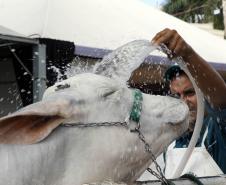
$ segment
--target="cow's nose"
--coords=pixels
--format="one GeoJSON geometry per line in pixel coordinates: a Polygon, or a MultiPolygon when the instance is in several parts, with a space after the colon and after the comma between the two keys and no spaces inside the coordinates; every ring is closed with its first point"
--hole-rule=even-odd
{"type": "Polygon", "coordinates": [[[189,110],[188,107],[183,101],[177,100],[177,102],[172,104],[168,107],[169,108],[165,110],[164,114],[167,119],[165,119],[167,124],[172,125],[177,125],[183,123],[187,118],[189,114],[189,110]]]}

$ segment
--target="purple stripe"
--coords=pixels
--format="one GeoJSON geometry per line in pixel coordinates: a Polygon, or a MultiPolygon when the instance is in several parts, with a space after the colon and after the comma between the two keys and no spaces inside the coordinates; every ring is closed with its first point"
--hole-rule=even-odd
{"type": "MultiPolygon", "coordinates": [[[[76,45],[74,54],[78,56],[88,57],[100,59],[104,57],[104,56],[112,51],[113,50],[106,49],[94,48],[90,47],[80,46],[76,45]]],[[[170,65],[172,63],[170,63],[168,58],[159,56],[150,55],[146,60],[147,63],[166,65],[170,65]]],[[[217,70],[226,71],[226,63],[224,63],[207,62],[217,70]]]]}

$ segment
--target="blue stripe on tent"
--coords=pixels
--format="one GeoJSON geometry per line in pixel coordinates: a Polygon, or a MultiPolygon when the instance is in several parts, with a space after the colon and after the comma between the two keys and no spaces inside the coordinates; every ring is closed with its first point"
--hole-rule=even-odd
{"type": "MultiPolygon", "coordinates": [[[[103,58],[106,54],[110,53],[112,50],[96,48],[88,47],[84,46],[80,46],[76,45],[74,54],[78,56],[89,57],[99,59],[103,58]]],[[[169,65],[169,59],[165,57],[150,55],[151,56],[147,57],[146,62],[149,63],[154,64],[169,65]]],[[[226,71],[226,63],[224,63],[207,62],[211,65],[217,70],[224,71],[226,71]]]]}

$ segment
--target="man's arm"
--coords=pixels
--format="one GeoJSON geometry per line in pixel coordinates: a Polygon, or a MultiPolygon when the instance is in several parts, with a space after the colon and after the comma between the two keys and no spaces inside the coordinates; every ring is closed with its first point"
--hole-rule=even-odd
{"type": "Polygon", "coordinates": [[[212,67],[200,56],[196,53],[190,45],[186,43],[184,39],[176,32],[178,31],[168,29],[164,29],[164,30],[156,34],[156,35],[152,40],[153,43],[158,45],[162,43],[163,43],[172,51],[173,55],[173,57],[181,56],[184,60],[186,63],[188,68],[196,82],[198,86],[202,91],[204,95],[207,100],[213,107],[218,109],[225,108],[226,108],[226,85],[224,81],[217,71],[212,67]]]}

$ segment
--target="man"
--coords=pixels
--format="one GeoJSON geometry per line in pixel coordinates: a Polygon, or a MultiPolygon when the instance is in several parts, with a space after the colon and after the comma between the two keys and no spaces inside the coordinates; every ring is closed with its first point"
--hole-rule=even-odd
{"type": "MultiPolygon", "coordinates": [[[[201,57],[195,52],[175,30],[165,29],[164,30],[156,34],[152,41],[153,43],[158,45],[162,43],[166,45],[172,52],[174,57],[181,56],[187,65],[189,70],[196,82],[198,86],[203,93],[206,101],[206,105],[207,113],[204,120],[204,128],[208,128],[208,132],[205,141],[205,146],[207,150],[214,160],[224,173],[226,173],[226,104],[226,86],[224,81],[218,73],[201,57]]],[[[181,98],[188,104],[190,111],[192,120],[190,125],[189,130],[186,134],[176,141],[176,147],[187,147],[190,140],[192,131],[193,131],[197,108],[197,101],[193,85],[187,76],[178,66],[176,67],[174,66],[167,71],[165,75],[166,80],[168,80],[170,84],[170,88],[171,94],[181,98]]]]}
{"type": "MultiPolygon", "coordinates": [[[[197,107],[197,98],[195,92],[195,90],[190,80],[184,71],[177,65],[172,65],[165,73],[164,79],[168,82],[170,83],[170,96],[177,98],[180,98],[184,100],[188,106],[190,111],[189,124],[189,128],[187,133],[182,137],[176,141],[176,143],[175,147],[181,148],[186,147],[187,147],[190,141],[195,124],[196,119],[197,107]]],[[[197,145],[199,146],[201,141],[199,140],[197,145]]]]}

